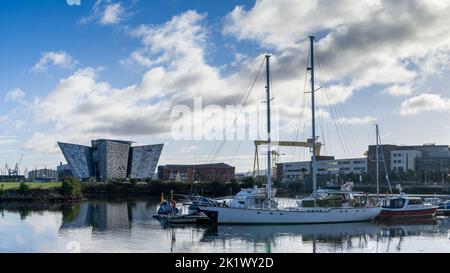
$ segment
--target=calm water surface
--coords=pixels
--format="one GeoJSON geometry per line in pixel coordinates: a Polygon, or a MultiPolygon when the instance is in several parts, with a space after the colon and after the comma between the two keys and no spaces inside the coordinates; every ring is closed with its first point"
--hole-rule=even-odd
{"type": "Polygon", "coordinates": [[[450,252],[450,218],[440,217],[435,221],[404,222],[387,224],[361,223],[319,225],[221,226],[200,226],[164,227],[156,220],[152,218],[159,204],[159,200],[133,200],[131,201],[89,201],[74,205],[46,205],[6,204],[0,205],[0,252],[159,252],[255,252],[259,253],[282,252],[450,252]]]}

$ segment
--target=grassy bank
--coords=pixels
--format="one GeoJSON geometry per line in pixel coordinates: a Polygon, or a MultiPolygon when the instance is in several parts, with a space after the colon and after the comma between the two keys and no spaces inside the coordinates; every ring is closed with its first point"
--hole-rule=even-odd
{"type": "Polygon", "coordinates": [[[0,183],[0,202],[18,202],[22,201],[27,202],[65,202],[81,200],[82,197],[81,186],[80,182],[72,178],[70,178],[61,183],[27,183],[23,182],[19,183],[0,183]]]}
{"type": "MultiPolygon", "coordinates": [[[[60,182],[43,183],[31,182],[26,182],[28,183],[24,183],[31,189],[45,189],[56,188],[60,188],[62,183],[60,182]]],[[[6,190],[15,189],[19,189],[20,185],[20,183],[18,182],[0,182],[0,186],[1,188],[3,184],[3,189],[6,190]]]]}

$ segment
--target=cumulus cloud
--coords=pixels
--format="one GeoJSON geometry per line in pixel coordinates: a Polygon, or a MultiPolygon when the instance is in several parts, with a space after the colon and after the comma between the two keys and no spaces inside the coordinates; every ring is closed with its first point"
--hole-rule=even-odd
{"type": "Polygon", "coordinates": [[[404,101],[401,105],[400,113],[403,115],[412,115],[417,114],[423,112],[431,111],[446,112],[450,111],[450,99],[441,97],[443,96],[436,94],[425,93],[420,95],[410,98],[404,101]]]}
{"type": "Polygon", "coordinates": [[[49,66],[51,65],[64,68],[71,68],[77,65],[77,61],[73,59],[70,55],[63,51],[59,51],[57,52],[45,52],[41,53],[41,57],[39,61],[31,68],[30,72],[35,73],[37,73],[46,72],[49,66]]]}
{"type": "Polygon", "coordinates": [[[390,86],[382,91],[385,93],[394,96],[405,96],[409,95],[413,93],[413,89],[412,86],[405,84],[407,85],[396,85],[398,84],[390,86]]]}
{"type": "Polygon", "coordinates": [[[47,97],[41,99],[35,107],[35,118],[37,122],[53,124],[54,129],[48,132],[36,132],[26,143],[25,148],[37,150],[41,152],[58,152],[56,141],[71,141],[85,143],[91,138],[104,137],[120,137],[158,135],[169,135],[172,123],[171,111],[175,105],[184,104],[192,107],[193,97],[201,97],[205,104],[235,104],[242,95],[242,88],[239,93],[228,84],[228,80],[222,78],[218,68],[208,65],[205,60],[205,40],[207,33],[204,23],[206,15],[192,11],[188,11],[159,26],[145,26],[135,33],[137,38],[142,40],[142,51],[154,65],[144,74],[140,83],[124,88],[116,88],[107,83],[98,80],[98,71],[89,67],[80,69],[70,76],[60,81],[47,97]]]}
{"type": "Polygon", "coordinates": [[[70,6],[75,6],[73,5],[80,6],[81,4],[81,0],[66,0],[67,4],[70,6]]]}
{"type": "Polygon", "coordinates": [[[411,90],[398,88],[407,84],[420,83],[424,78],[435,75],[448,67],[450,32],[450,3],[445,1],[405,0],[401,1],[373,0],[352,1],[346,0],[335,1],[319,0],[315,1],[309,0],[304,1],[286,0],[275,1],[265,0],[257,0],[252,9],[246,10],[240,5],[227,15],[224,33],[236,37],[240,40],[250,40],[274,49],[282,58],[279,62],[280,74],[291,77],[298,65],[305,62],[307,47],[303,46],[308,35],[317,34],[317,47],[320,59],[328,81],[337,81],[341,86],[344,82],[355,91],[376,85],[388,86],[387,93],[397,96],[401,93],[406,94],[411,90]]]}
{"type": "MultiPolygon", "coordinates": [[[[414,93],[411,86],[446,69],[446,48],[450,41],[450,6],[443,1],[392,1],[374,0],[356,1],[278,1],[258,0],[249,11],[239,6],[227,16],[223,32],[240,40],[251,40],[259,44],[264,49],[273,53],[271,60],[274,104],[280,106],[280,115],[286,128],[294,129],[300,115],[302,102],[310,103],[304,96],[308,82],[305,69],[307,65],[308,44],[305,38],[312,33],[319,33],[317,40],[318,62],[317,69],[317,87],[323,87],[317,92],[318,114],[322,119],[329,119],[327,108],[334,104],[347,102],[357,92],[373,86],[382,87],[391,95],[408,95],[414,93]],[[427,56],[433,56],[433,61],[428,61],[427,56]]],[[[168,136],[173,121],[169,113],[177,104],[192,106],[194,97],[201,97],[205,105],[216,104],[221,106],[239,103],[264,55],[248,56],[248,52],[233,52],[236,56],[234,70],[228,75],[222,75],[220,66],[214,66],[207,61],[210,48],[210,30],[206,22],[206,15],[195,11],[187,11],[160,25],[144,25],[128,28],[128,32],[132,37],[141,41],[140,47],[132,51],[121,63],[129,65],[138,65],[145,70],[139,83],[123,88],[118,88],[100,80],[96,70],[87,66],[61,81],[50,93],[36,104],[35,120],[54,125],[50,132],[37,132],[27,143],[26,147],[40,150],[44,152],[57,151],[56,141],[88,143],[89,139],[99,137],[126,137],[160,135],[168,136]]],[[[258,104],[263,100],[265,84],[260,76],[249,99],[248,104],[258,104]]],[[[101,24],[106,7],[115,3],[100,0],[94,6],[92,19],[101,24]]],[[[352,124],[368,124],[375,120],[370,117],[355,117],[346,119],[336,116],[336,120],[352,124]]],[[[306,111],[302,118],[308,118],[309,112],[305,106],[306,111]]]]}
{"type": "Polygon", "coordinates": [[[118,24],[124,20],[129,14],[123,4],[119,2],[115,3],[110,0],[97,0],[93,7],[89,16],[82,18],[80,22],[86,24],[86,23],[95,22],[101,25],[114,25],[118,24]]]}
{"type": "Polygon", "coordinates": [[[5,102],[16,101],[22,100],[26,95],[24,91],[18,88],[15,88],[15,89],[8,91],[5,96],[4,100],[5,102]]]}

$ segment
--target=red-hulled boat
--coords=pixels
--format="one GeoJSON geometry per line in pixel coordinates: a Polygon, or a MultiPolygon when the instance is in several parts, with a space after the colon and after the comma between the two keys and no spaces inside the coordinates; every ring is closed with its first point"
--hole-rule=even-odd
{"type": "Polygon", "coordinates": [[[424,203],[422,199],[418,197],[414,197],[406,196],[401,193],[400,195],[391,197],[384,200],[381,212],[377,218],[381,220],[388,220],[411,219],[418,219],[431,218],[435,217],[438,207],[428,203],[424,203]]]}

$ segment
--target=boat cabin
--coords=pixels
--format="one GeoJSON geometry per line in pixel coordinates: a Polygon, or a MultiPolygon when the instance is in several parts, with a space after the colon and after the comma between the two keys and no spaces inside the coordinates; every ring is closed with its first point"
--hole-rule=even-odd
{"type": "Polygon", "coordinates": [[[394,198],[384,199],[382,205],[383,208],[396,209],[401,209],[410,206],[423,206],[424,204],[423,200],[421,198],[417,197],[392,197],[394,198]]]}
{"type": "MultiPolygon", "coordinates": [[[[255,186],[254,188],[241,189],[241,190],[230,202],[230,207],[235,208],[269,208],[269,202],[267,190],[266,188],[259,188],[255,186]]],[[[276,189],[272,188],[271,193],[273,199],[276,193],[276,189]]],[[[274,208],[276,205],[275,200],[274,202],[272,198],[272,203],[270,207],[274,208]]]]}

